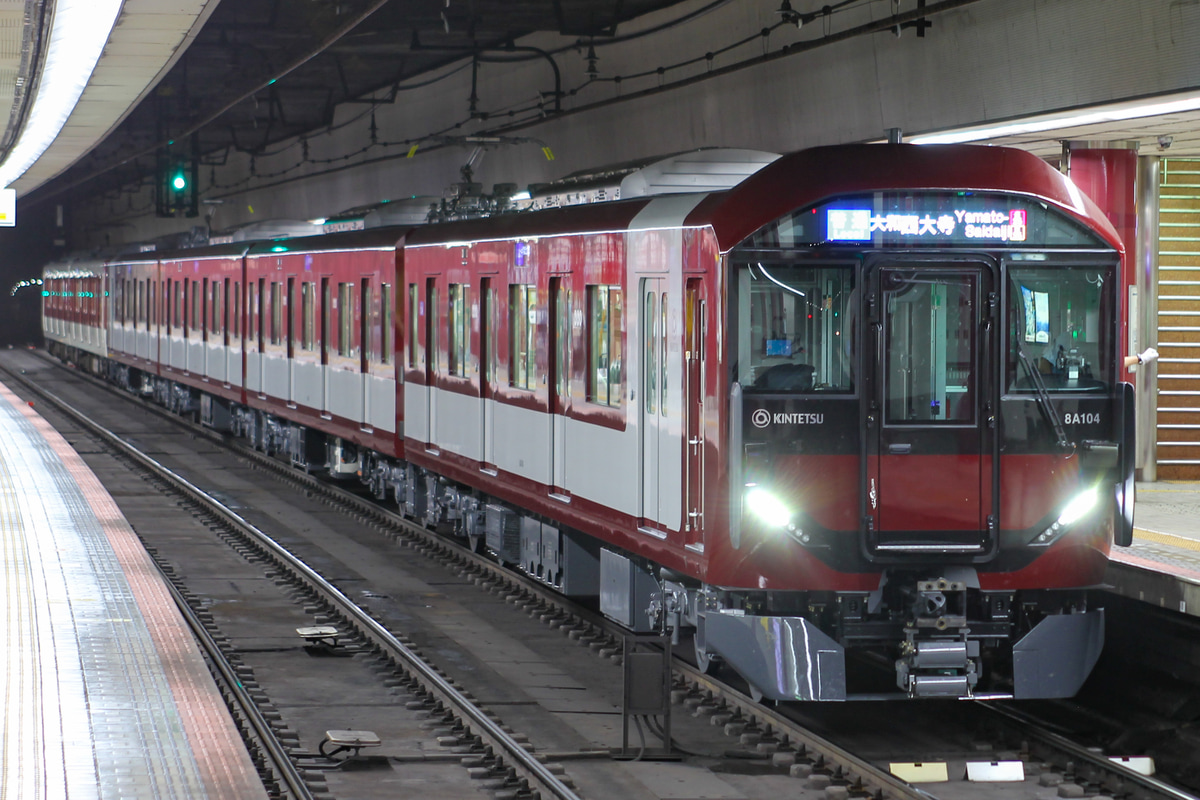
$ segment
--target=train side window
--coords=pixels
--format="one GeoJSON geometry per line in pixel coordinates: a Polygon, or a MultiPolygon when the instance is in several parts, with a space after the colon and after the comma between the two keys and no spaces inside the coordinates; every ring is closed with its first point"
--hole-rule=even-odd
{"type": "Polygon", "coordinates": [[[620,321],[623,317],[623,294],[619,288],[606,286],[588,286],[586,290],[588,321],[588,364],[586,397],[588,401],[612,407],[620,407],[623,395],[620,321]]]}
{"type": "Polygon", "coordinates": [[[555,279],[551,284],[555,297],[556,318],[554,322],[556,327],[555,338],[555,349],[554,382],[555,390],[560,398],[566,398],[570,392],[571,299],[571,292],[563,280],[555,279]]]}
{"type": "Polygon", "coordinates": [[[438,292],[436,284],[436,278],[428,278],[426,285],[426,301],[425,305],[426,317],[426,348],[425,353],[427,374],[436,373],[440,367],[439,330],[440,323],[438,312],[438,292]]]}
{"type": "Polygon", "coordinates": [[[467,360],[469,352],[469,341],[470,331],[468,310],[469,306],[469,287],[463,284],[449,284],[449,374],[462,377],[467,375],[467,360]]]}
{"type": "Polygon", "coordinates": [[[1098,266],[1026,267],[1007,267],[1009,280],[1007,317],[1008,356],[1006,366],[1008,391],[1033,392],[1037,388],[1029,370],[1037,369],[1043,385],[1048,391],[1091,392],[1105,391],[1116,379],[1112,370],[1117,342],[1104,325],[1104,320],[1112,320],[1116,313],[1116,291],[1112,265],[1098,266]]]}
{"type": "Polygon", "coordinates": [[[393,360],[394,337],[392,299],[392,288],[390,284],[384,283],[381,287],[381,339],[380,362],[386,365],[392,364],[393,360]]]}
{"type": "Polygon", "coordinates": [[[668,332],[668,296],[665,291],[661,296],[660,313],[661,317],[660,332],[661,341],[660,360],[660,414],[665,416],[667,412],[668,380],[668,347],[669,343],[668,332]]]}
{"type": "Polygon", "coordinates": [[[321,305],[319,330],[317,334],[317,348],[320,352],[322,364],[328,364],[328,358],[332,342],[332,319],[333,301],[331,281],[327,276],[321,279],[320,301],[321,305]]]}
{"type": "Polygon", "coordinates": [[[218,335],[222,334],[224,330],[223,321],[223,312],[222,293],[224,281],[214,280],[211,285],[210,306],[210,332],[214,335],[218,335]]]}
{"type": "Polygon", "coordinates": [[[315,308],[313,292],[314,287],[312,282],[306,281],[301,284],[301,314],[302,318],[301,333],[301,349],[308,351],[314,349],[315,317],[315,308]]]}
{"type": "Polygon", "coordinates": [[[369,279],[363,278],[360,284],[360,307],[359,344],[361,364],[365,367],[372,359],[374,350],[373,343],[373,324],[374,320],[372,303],[373,295],[369,279]]]}
{"type": "Polygon", "coordinates": [[[657,298],[656,293],[650,292],[645,295],[643,320],[646,327],[645,338],[646,349],[645,356],[646,385],[645,394],[645,411],[649,414],[655,413],[657,408],[658,391],[657,384],[658,377],[657,358],[658,349],[657,344],[658,329],[657,298]]]}
{"type": "Polygon", "coordinates": [[[235,339],[239,339],[241,335],[241,301],[240,283],[235,281],[232,284],[232,302],[229,307],[229,312],[231,319],[231,324],[232,334],[235,339]]]}
{"type": "Polygon", "coordinates": [[[198,290],[194,279],[191,284],[191,313],[188,321],[189,325],[189,331],[194,332],[198,330],[203,333],[204,326],[205,321],[203,312],[208,285],[208,279],[204,278],[198,290]]]}
{"type": "Polygon", "coordinates": [[[286,282],[286,291],[283,301],[283,312],[285,328],[287,355],[290,359],[294,355],[295,327],[294,310],[296,306],[294,300],[294,288],[295,278],[289,277],[286,282]]]}
{"type": "Polygon", "coordinates": [[[509,291],[510,295],[509,314],[510,371],[509,380],[510,385],[516,388],[531,390],[536,389],[536,301],[537,291],[535,286],[520,284],[510,284],[509,291]]]}
{"type": "Polygon", "coordinates": [[[283,326],[282,303],[282,292],[278,281],[272,281],[270,285],[270,307],[271,311],[270,342],[273,345],[278,345],[282,343],[283,326]]]}
{"type": "Polygon", "coordinates": [[[731,304],[735,377],[744,390],[777,393],[827,393],[848,394],[854,392],[853,365],[856,355],[854,329],[859,299],[852,266],[803,266],[765,262],[743,264],[736,274],[736,298],[731,304]]]}
{"type": "Polygon", "coordinates": [[[255,325],[259,352],[263,352],[266,339],[265,322],[266,282],[265,278],[260,278],[257,287],[257,294],[254,305],[255,325]]]}
{"type": "Polygon", "coordinates": [[[256,297],[255,284],[252,282],[247,282],[246,301],[246,333],[247,339],[255,345],[260,352],[261,350],[261,338],[260,333],[256,325],[256,321],[258,317],[256,302],[256,297]]]}
{"type": "Polygon", "coordinates": [[[417,364],[417,352],[419,323],[418,316],[419,305],[417,284],[409,283],[407,339],[407,364],[409,368],[415,368],[417,364]]]}
{"type": "Polygon", "coordinates": [[[972,423],[975,417],[976,376],[977,282],[975,275],[946,275],[936,277],[932,270],[918,273],[888,269],[882,272],[886,337],[885,370],[885,421],[890,424],[919,423],[972,423]]]}
{"type": "Polygon", "coordinates": [[[338,344],[337,351],[340,356],[348,357],[352,356],[353,305],[352,294],[353,284],[343,282],[338,285],[338,344]]]}
{"type": "Polygon", "coordinates": [[[491,279],[484,278],[481,296],[480,321],[481,339],[480,343],[481,349],[480,359],[481,385],[488,386],[495,378],[495,335],[494,314],[496,307],[496,290],[491,284],[491,279]]]}

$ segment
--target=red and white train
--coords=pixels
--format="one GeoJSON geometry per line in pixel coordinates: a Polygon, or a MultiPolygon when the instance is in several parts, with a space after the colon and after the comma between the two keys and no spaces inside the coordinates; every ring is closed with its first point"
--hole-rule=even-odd
{"type": "Polygon", "coordinates": [[[700,664],[726,663],[764,697],[781,700],[839,700],[866,696],[1059,697],[1078,691],[1104,644],[1104,610],[1095,605],[1112,543],[1128,544],[1132,527],[1132,394],[1120,368],[1124,248],[1102,212],[1055,169],[1021,150],[971,146],[862,145],[818,148],[778,158],[727,190],[675,192],[445,223],[228,245],[51,266],[44,275],[44,331],[52,351],[81,363],[307,468],[360,479],[382,498],[392,494],[409,515],[488,547],[499,558],[574,596],[598,596],[602,611],[632,630],[691,634],[700,664]],[[888,665],[883,687],[859,661],[888,665]]]}

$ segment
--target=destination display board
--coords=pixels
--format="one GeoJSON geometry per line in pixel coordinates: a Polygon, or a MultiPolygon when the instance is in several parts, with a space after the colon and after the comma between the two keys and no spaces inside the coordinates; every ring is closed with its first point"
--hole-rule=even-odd
{"type": "Polygon", "coordinates": [[[1028,197],[990,193],[954,192],[879,192],[868,195],[838,197],[792,214],[764,228],[752,237],[752,246],[785,247],[826,244],[840,244],[885,247],[1003,246],[1044,248],[1065,247],[1104,248],[1104,244],[1074,220],[1054,208],[1028,197]]]}

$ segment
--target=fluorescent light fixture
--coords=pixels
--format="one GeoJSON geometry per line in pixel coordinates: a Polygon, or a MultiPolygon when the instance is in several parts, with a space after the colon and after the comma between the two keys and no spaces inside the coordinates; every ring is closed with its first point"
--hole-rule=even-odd
{"type": "Polygon", "coordinates": [[[1037,115],[1011,122],[989,125],[972,126],[939,133],[912,137],[908,141],[914,144],[937,144],[960,143],[1040,132],[1062,128],[1067,128],[1194,111],[1200,108],[1200,93],[1193,92],[1166,96],[1153,99],[1117,103],[1088,109],[1037,115]]]}
{"type": "Polygon", "coordinates": [[[55,0],[49,46],[31,112],[14,148],[0,168],[0,187],[7,187],[22,176],[41,156],[59,134],[79,100],[101,55],[122,6],[122,0],[55,0]]]}

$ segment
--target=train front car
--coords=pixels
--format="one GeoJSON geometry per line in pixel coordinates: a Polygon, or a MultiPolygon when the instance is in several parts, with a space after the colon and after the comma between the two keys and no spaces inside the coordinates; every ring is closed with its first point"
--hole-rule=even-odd
{"type": "Polygon", "coordinates": [[[1103,610],[1092,605],[1114,539],[1127,544],[1132,518],[1132,395],[1119,366],[1123,248],[1100,210],[1053,168],[1026,152],[989,147],[880,145],[816,149],[784,157],[705,210],[724,256],[729,496],[727,541],[708,541],[705,585],[693,605],[701,660],[719,655],[769,699],[830,700],[872,696],[1045,698],[1074,695],[1090,672],[1103,645],[1103,610]],[[887,665],[882,684],[859,664],[887,665]]]}

